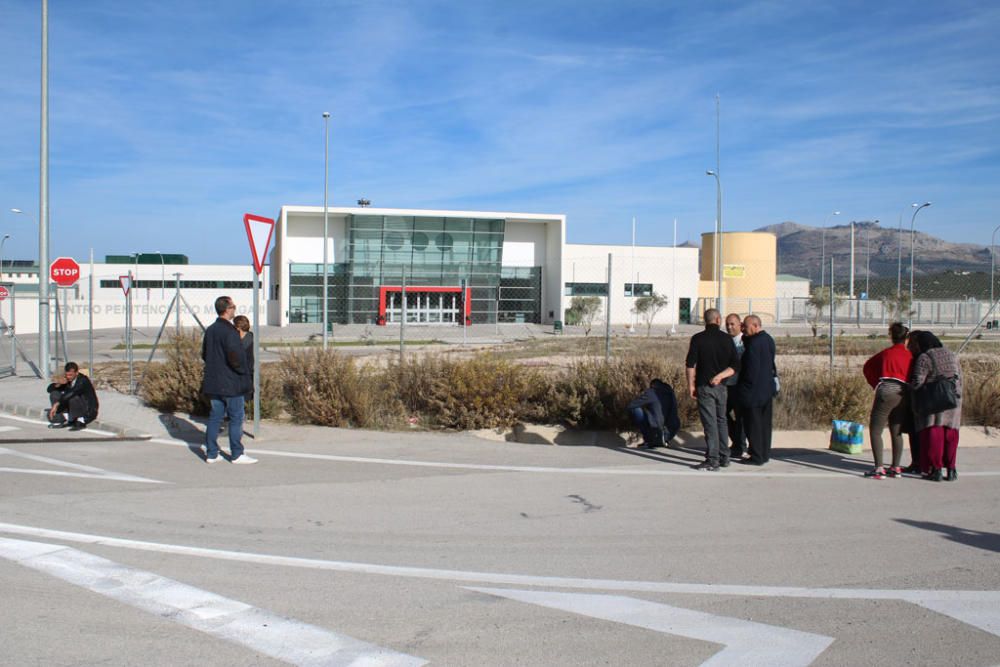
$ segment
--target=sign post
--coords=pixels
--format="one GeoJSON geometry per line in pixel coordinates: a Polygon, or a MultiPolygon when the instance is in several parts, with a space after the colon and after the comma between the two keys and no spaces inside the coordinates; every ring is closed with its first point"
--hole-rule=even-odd
{"type": "MultiPolygon", "coordinates": [[[[59,310],[58,287],[66,288],[74,286],[80,277],[80,266],[72,257],[58,257],[49,266],[49,278],[56,286],[56,311],[57,328],[60,328],[60,315],[59,310]]],[[[55,345],[56,354],[58,358],[59,338],[59,333],[57,329],[55,345]]],[[[65,340],[65,321],[61,321],[61,325],[63,342],[65,340]]],[[[40,361],[45,365],[46,369],[50,368],[49,358],[40,361]]],[[[64,356],[66,355],[65,342],[64,343],[64,356]]],[[[48,358],[48,350],[45,354],[48,358]]]]}
{"type": "Polygon", "coordinates": [[[131,301],[131,297],[132,275],[130,270],[127,275],[119,276],[119,281],[125,297],[125,331],[126,359],[128,363],[129,373],[129,394],[133,393],[134,379],[132,344],[131,301]]]}
{"type": "Polygon", "coordinates": [[[253,410],[254,414],[253,427],[254,441],[259,440],[260,432],[260,367],[261,363],[259,350],[260,340],[259,317],[259,284],[263,266],[273,234],[275,220],[258,216],[247,213],[243,218],[252,256],[253,308],[253,354],[254,358],[253,379],[253,410]]]}

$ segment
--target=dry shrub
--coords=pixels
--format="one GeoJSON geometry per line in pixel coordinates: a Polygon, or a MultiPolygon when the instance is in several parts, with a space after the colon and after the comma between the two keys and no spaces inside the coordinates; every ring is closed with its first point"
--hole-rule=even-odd
{"type": "Polygon", "coordinates": [[[547,378],[535,369],[498,358],[488,353],[466,359],[448,359],[435,355],[392,366],[389,370],[401,401],[408,411],[422,415],[429,425],[454,429],[471,429],[508,427],[530,416],[540,416],[534,411],[539,399],[550,392],[547,378]]]}
{"type": "Polygon", "coordinates": [[[626,430],[634,428],[626,410],[627,404],[648,387],[652,379],[659,378],[673,387],[678,396],[678,408],[683,428],[690,428],[697,420],[697,408],[693,400],[686,396],[686,383],[683,366],[656,356],[629,356],[613,359],[607,363],[595,360],[583,361],[575,364],[556,380],[549,403],[550,421],[559,421],[575,427],[626,430]]]}
{"type": "Polygon", "coordinates": [[[288,411],[297,422],[338,427],[344,426],[365,427],[372,425],[376,398],[374,389],[376,382],[371,370],[367,367],[359,368],[351,358],[331,350],[294,348],[282,356],[282,381],[288,411]]]}
{"type": "Polygon", "coordinates": [[[202,415],[208,414],[208,403],[201,393],[204,364],[201,357],[201,334],[191,331],[187,331],[172,335],[162,347],[166,360],[159,364],[151,364],[139,389],[140,396],[148,404],[164,412],[180,412],[202,415]]]}
{"type": "Polygon", "coordinates": [[[995,358],[962,359],[962,419],[964,424],[983,426],[1000,427],[1000,361],[995,358]]]}
{"type": "MultiPolygon", "coordinates": [[[[284,377],[283,370],[280,364],[272,363],[260,364],[260,395],[261,417],[265,419],[271,419],[279,417],[285,408],[284,393],[284,377]]],[[[253,400],[247,400],[245,407],[247,419],[253,419],[253,400]]]]}
{"type": "Polygon", "coordinates": [[[829,427],[831,420],[840,419],[866,423],[869,415],[873,396],[872,390],[860,372],[815,369],[781,371],[781,392],[774,406],[774,427],[784,429],[809,429],[829,427]]]}

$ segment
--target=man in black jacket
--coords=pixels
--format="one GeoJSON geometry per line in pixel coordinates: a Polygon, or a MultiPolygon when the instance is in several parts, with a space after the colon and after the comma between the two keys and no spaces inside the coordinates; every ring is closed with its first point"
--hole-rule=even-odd
{"type": "Polygon", "coordinates": [[[206,431],[206,462],[213,463],[221,460],[217,438],[220,426],[224,416],[229,415],[230,462],[238,464],[254,464],[257,460],[245,454],[241,440],[244,415],[244,396],[250,387],[247,361],[239,334],[232,323],[236,307],[229,297],[223,296],[216,299],[215,308],[219,318],[206,329],[203,340],[202,357],[205,363],[202,391],[211,401],[211,409],[206,431]]]}
{"type": "Polygon", "coordinates": [[[727,388],[722,382],[740,370],[740,359],[730,336],[720,329],[721,319],[720,311],[714,308],[706,310],[704,314],[705,330],[694,335],[691,339],[686,360],[686,373],[689,395],[697,401],[706,444],[706,460],[694,468],[713,472],[729,465],[729,449],[726,413],[727,399],[727,388]]]}
{"type": "Polygon", "coordinates": [[[751,457],[741,462],[759,466],[769,462],[772,434],[772,418],[773,398],[776,392],[775,341],[763,328],[760,318],[749,314],[744,320],[743,327],[744,352],[741,361],[741,367],[737,388],[738,397],[743,410],[744,423],[751,457]]]}
{"type": "Polygon", "coordinates": [[[648,448],[661,447],[670,442],[680,427],[675,393],[670,385],[659,379],[653,379],[649,388],[626,406],[633,421],[643,436],[642,446],[648,448]]]}
{"type": "Polygon", "coordinates": [[[50,397],[49,428],[63,428],[68,426],[71,431],[81,430],[98,417],[99,402],[92,383],[86,375],[79,373],[78,364],[69,361],[64,368],[66,383],[51,383],[47,389],[50,397]]]}

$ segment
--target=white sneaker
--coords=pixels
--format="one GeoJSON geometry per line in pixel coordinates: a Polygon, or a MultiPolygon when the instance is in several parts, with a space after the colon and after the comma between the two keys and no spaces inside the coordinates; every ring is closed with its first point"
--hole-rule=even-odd
{"type": "Polygon", "coordinates": [[[231,463],[236,464],[246,464],[244,465],[254,464],[258,463],[258,460],[245,454],[231,460],[231,463]]]}
{"type": "Polygon", "coordinates": [[[223,459],[222,455],[218,455],[214,457],[206,457],[205,461],[209,464],[217,463],[223,459]]]}

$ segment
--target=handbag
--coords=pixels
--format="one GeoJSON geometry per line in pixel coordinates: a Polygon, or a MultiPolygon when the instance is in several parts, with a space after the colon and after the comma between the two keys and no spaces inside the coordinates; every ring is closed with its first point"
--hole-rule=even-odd
{"type": "Polygon", "coordinates": [[[835,420],[832,420],[832,426],[829,449],[838,452],[848,454],[861,454],[864,441],[864,425],[847,420],[835,420]]]}
{"type": "Polygon", "coordinates": [[[940,413],[958,407],[957,376],[939,377],[935,360],[931,355],[932,369],[934,380],[926,382],[915,390],[913,394],[913,407],[918,414],[927,415],[940,413]]]}

